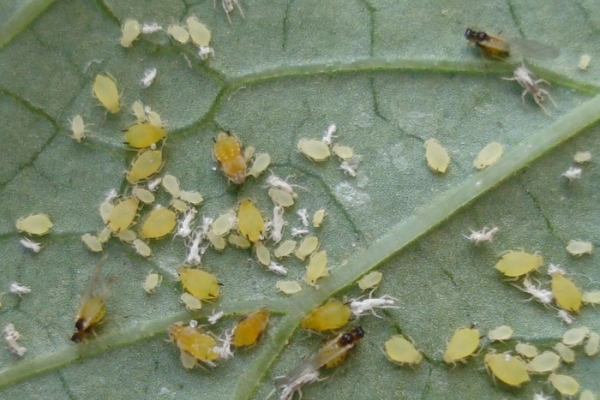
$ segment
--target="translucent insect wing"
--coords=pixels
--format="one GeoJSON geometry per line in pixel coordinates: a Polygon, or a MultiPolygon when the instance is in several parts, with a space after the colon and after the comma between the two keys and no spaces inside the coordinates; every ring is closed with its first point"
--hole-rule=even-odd
{"type": "Polygon", "coordinates": [[[540,60],[551,60],[557,58],[560,54],[559,50],[553,47],[534,40],[524,39],[515,37],[501,36],[500,37],[509,44],[511,52],[519,54],[525,57],[534,58],[540,60]]]}

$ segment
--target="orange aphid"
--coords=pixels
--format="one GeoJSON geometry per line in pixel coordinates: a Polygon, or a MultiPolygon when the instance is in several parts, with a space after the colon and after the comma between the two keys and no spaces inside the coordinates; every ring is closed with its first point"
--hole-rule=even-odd
{"type": "Polygon", "coordinates": [[[238,139],[229,132],[219,131],[214,142],[213,152],[216,159],[219,163],[222,171],[230,180],[237,184],[243,184],[246,178],[246,169],[247,167],[241,143],[238,139]]]}
{"type": "Polygon", "coordinates": [[[216,340],[211,336],[194,327],[179,323],[171,326],[168,331],[169,335],[176,343],[180,350],[185,352],[191,355],[200,361],[209,362],[217,359],[220,356],[212,349],[217,346],[216,340]]]}
{"type": "Polygon", "coordinates": [[[247,316],[239,322],[235,329],[234,333],[233,342],[236,347],[252,346],[256,343],[266,328],[269,318],[269,312],[266,310],[260,310],[247,316]]]}

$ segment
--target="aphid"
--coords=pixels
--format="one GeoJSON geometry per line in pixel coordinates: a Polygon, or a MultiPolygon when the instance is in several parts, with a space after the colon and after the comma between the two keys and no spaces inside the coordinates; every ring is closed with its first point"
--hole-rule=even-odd
{"type": "Polygon", "coordinates": [[[284,219],[284,207],[276,205],[273,210],[273,219],[270,224],[270,235],[269,233],[270,238],[274,243],[278,243],[282,239],[284,227],[285,227],[286,223],[284,219]]]}
{"type": "Polygon", "coordinates": [[[307,227],[309,226],[309,222],[306,208],[302,208],[304,209],[301,209],[296,212],[303,226],[307,227]]]}
{"type": "Polygon", "coordinates": [[[215,276],[202,270],[182,267],[178,271],[184,289],[197,298],[201,300],[215,300],[219,295],[220,290],[219,288],[219,284],[215,276]]]}
{"type": "Polygon", "coordinates": [[[479,339],[480,335],[478,330],[473,328],[461,328],[456,331],[448,344],[445,352],[443,356],[444,361],[449,364],[454,364],[459,361],[463,362],[476,351],[479,346],[479,339]]]}
{"type": "Polygon", "coordinates": [[[202,307],[201,301],[187,292],[184,292],[180,297],[181,302],[183,302],[186,308],[187,309],[191,311],[196,311],[201,309],[202,307]]]}
{"type": "Polygon", "coordinates": [[[90,251],[95,252],[101,252],[103,249],[102,243],[98,238],[98,237],[89,233],[85,233],[85,234],[81,236],[81,238],[84,243],[90,251]]]}
{"type": "Polygon", "coordinates": [[[313,227],[318,228],[320,227],[323,222],[325,215],[325,209],[320,209],[316,211],[313,217],[312,224],[313,222],[313,227]]]}
{"type": "Polygon", "coordinates": [[[162,150],[145,149],[140,151],[132,163],[131,167],[126,176],[127,181],[132,184],[145,179],[156,173],[161,169],[163,161],[162,158],[162,150]]]}
{"type": "Polygon", "coordinates": [[[299,140],[297,147],[298,150],[311,160],[317,162],[325,161],[331,155],[330,151],[329,146],[321,141],[313,139],[303,139],[305,138],[299,140]]]}
{"type": "Polygon", "coordinates": [[[580,179],[582,174],[582,170],[581,168],[573,167],[569,167],[567,171],[562,174],[562,176],[566,177],[570,182],[574,180],[580,179]]]}
{"type": "Polygon", "coordinates": [[[527,300],[535,299],[545,305],[549,305],[552,301],[554,297],[551,290],[544,289],[540,289],[540,285],[538,281],[538,286],[535,286],[529,279],[527,276],[522,282],[523,288],[519,286],[515,285],[514,286],[533,296],[527,300]]]}
{"type": "Polygon", "coordinates": [[[20,339],[20,333],[17,331],[12,323],[10,323],[5,326],[4,330],[5,334],[5,341],[7,345],[10,349],[12,353],[20,357],[24,356],[27,350],[28,349],[18,344],[18,340],[20,339]]]}
{"type": "Polygon", "coordinates": [[[344,173],[344,174],[354,178],[355,177],[357,176],[357,170],[360,159],[358,155],[346,161],[344,161],[340,164],[340,168],[344,173]]]}
{"type": "Polygon", "coordinates": [[[381,317],[375,313],[375,309],[379,308],[382,309],[388,309],[399,308],[394,306],[396,299],[388,295],[385,295],[379,298],[373,298],[369,296],[369,299],[362,300],[354,299],[350,301],[350,307],[352,314],[356,317],[360,317],[368,312],[377,317],[381,317]]]}
{"type": "Polygon", "coordinates": [[[104,224],[107,224],[109,220],[110,215],[112,212],[114,208],[114,206],[111,200],[105,200],[100,204],[99,209],[99,213],[102,219],[104,224]]]}
{"type": "Polygon", "coordinates": [[[169,205],[176,211],[182,213],[184,213],[191,209],[190,205],[184,201],[180,199],[173,198],[169,201],[169,205]]]}
{"type": "MultiPolygon", "coordinates": [[[[222,0],[222,6],[226,13],[226,14],[229,24],[231,24],[231,20],[229,14],[230,13],[234,11],[234,6],[237,6],[243,19],[245,19],[245,17],[242,9],[238,1],[239,0],[222,0]]],[[[215,1],[217,0],[212,0],[215,1]]]]}
{"type": "Polygon", "coordinates": [[[425,156],[426,158],[427,164],[432,171],[436,172],[445,173],[447,169],[450,162],[450,158],[446,150],[437,140],[432,138],[425,141],[424,145],[426,152],[425,156]]]}
{"type": "Polygon", "coordinates": [[[156,112],[151,110],[150,107],[146,106],[145,111],[147,115],[148,122],[152,125],[160,128],[164,128],[165,127],[165,123],[161,120],[160,115],[156,112]]]}
{"type": "Polygon", "coordinates": [[[586,355],[591,357],[596,355],[599,353],[600,345],[600,336],[598,333],[594,332],[590,332],[588,339],[584,347],[584,351],[586,355]]]}
{"type": "Polygon", "coordinates": [[[575,352],[561,342],[557,342],[553,348],[560,356],[561,359],[566,363],[573,363],[575,360],[575,352]]]}
{"type": "Polygon", "coordinates": [[[286,268],[285,268],[281,265],[276,263],[273,261],[271,261],[269,265],[267,267],[269,270],[275,273],[282,275],[287,275],[288,272],[286,268]]]}
{"type": "Polygon", "coordinates": [[[307,283],[314,286],[316,283],[316,281],[322,277],[329,276],[329,272],[327,266],[327,256],[326,251],[320,251],[311,255],[309,263],[306,269],[306,273],[304,279],[307,283]]]}
{"type": "Polygon", "coordinates": [[[508,340],[512,337],[513,333],[513,329],[509,326],[505,325],[503,325],[488,331],[487,335],[489,339],[491,342],[508,340]]]}
{"type": "Polygon", "coordinates": [[[189,191],[181,190],[180,193],[180,199],[188,203],[195,205],[201,204],[203,202],[203,198],[201,194],[199,192],[193,191],[189,191]]]}
{"type": "Polygon", "coordinates": [[[285,294],[289,295],[294,294],[301,291],[302,289],[301,285],[298,282],[294,281],[277,281],[276,284],[276,288],[285,294]]]}
{"type": "Polygon", "coordinates": [[[590,335],[590,329],[586,327],[580,327],[578,328],[573,328],[568,330],[563,334],[562,343],[565,345],[570,347],[577,346],[583,343],[585,339],[590,335]]]}
{"type": "Polygon", "coordinates": [[[543,263],[543,259],[540,255],[527,253],[523,251],[515,251],[511,250],[502,254],[498,262],[494,267],[507,277],[516,278],[520,276],[525,275],[538,269],[543,263]]]}
{"type": "Polygon", "coordinates": [[[586,163],[591,161],[592,157],[592,156],[591,152],[587,151],[583,152],[577,152],[573,157],[573,159],[576,163],[581,164],[586,163]]]}
{"type": "MultiPolygon", "coordinates": [[[[354,343],[358,340],[364,338],[364,330],[360,327],[355,327],[352,331],[345,333],[340,334],[335,338],[331,340],[321,347],[319,351],[330,352],[336,352],[336,348],[341,346],[345,346],[351,343],[354,343]],[[332,344],[337,344],[337,345],[332,348],[332,344]]],[[[340,364],[345,358],[348,354],[347,350],[323,365],[324,368],[331,368],[336,366],[340,364]]]]}
{"type": "Polygon", "coordinates": [[[85,125],[83,119],[80,115],[76,115],[73,119],[69,121],[73,135],[69,137],[71,137],[77,141],[77,142],[81,142],[81,140],[85,138],[85,133],[88,132],[85,127],[85,125]]]}
{"type": "Polygon", "coordinates": [[[236,326],[234,331],[233,342],[236,347],[245,347],[254,345],[258,340],[266,328],[269,318],[269,312],[263,309],[255,312],[242,319],[236,326]]]}
{"type": "Polygon", "coordinates": [[[248,175],[257,178],[267,169],[271,161],[271,156],[267,153],[259,153],[256,157],[249,171],[248,170],[248,175]]]}
{"type": "Polygon", "coordinates": [[[108,111],[113,114],[120,112],[119,93],[115,81],[111,77],[104,75],[97,75],[92,86],[93,94],[108,111]]]}
{"type": "Polygon", "coordinates": [[[185,352],[193,356],[199,361],[208,363],[210,366],[210,362],[217,359],[218,355],[213,349],[218,344],[212,336],[202,332],[199,328],[186,325],[178,324],[172,325],[169,329],[168,334],[176,343],[180,350],[185,352]]]}
{"type": "Polygon", "coordinates": [[[420,363],[423,357],[413,344],[401,335],[394,335],[384,344],[387,357],[392,361],[402,365],[408,364],[409,365],[416,365],[420,363]]]}
{"type": "Polygon", "coordinates": [[[155,201],[155,197],[153,193],[150,191],[144,188],[138,186],[134,186],[132,190],[132,195],[136,198],[142,202],[146,204],[151,204],[155,201]]]}
{"type": "Polygon", "coordinates": [[[500,229],[496,227],[491,229],[485,226],[481,231],[470,230],[471,234],[469,236],[465,235],[462,236],[469,240],[474,244],[478,244],[485,241],[491,243],[494,237],[500,229]]]}
{"type": "Polygon", "coordinates": [[[303,260],[308,256],[312,254],[317,248],[319,243],[318,238],[314,236],[306,236],[295,251],[295,255],[298,259],[303,260]]]}
{"type": "Polygon", "coordinates": [[[315,309],[301,321],[300,326],[302,328],[320,332],[339,329],[347,324],[351,314],[351,309],[346,305],[338,300],[334,299],[322,306],[315,309]]]}
{"type": "Polygon", "coordinates": [[[291,231],[291,233],[292,237],[296,237],[305,235],[309,233],[309,230],[304,227],[299,228],[293,227],[291,231]]]}
{"type": "Polygon", "coordinates": [[[127,130],[124,137],[124,142],[131,147],[139,149],[149,147],[165,138],[167,134],[166,130],[164,128],[158,127],[146,122],[131,125],[127,130]]]}
{"type": "Polygon", "coordinates": [[[496,163],[502,156],[504,151],[502,144],[496,142],[492,142],[482,149],[474,161],[473,165],[476,169],[481,170],[496,163]]]}
{"type": "Polygon", "coordinates": [[[466,39],[475,44],[483,51],[490,56],[495,57],[507,57],[512,53],[516,53],[527,57],[539,59],[553,59],[559,56],[559,52],[552,47],[536,41],[506,36],[498,36],[481,31],[477,31],[467,28],[465,35],[466,39]]]}
{"type": "Polygon", "coordinates": [[[32,214],[28,216],[20,218],[16,221],[16,228],[18,232],[24,232],[30,235],[36,235],[41,236],[46,234],[52,229],[53,225],[48,215],[44,214],[32,214]]]}
{"type": "Polygon", "coordinates": [[[31,288],[20,284],[16,282],[12,282],[9,287],[9,289],[10,293],[15,294],[20,296],[24,294],[28,294],[31,293],[31,288]]]}
{"type": "Polygon", "coordinates": [[[565,275],[559,272],[551,273],[552,280],[551,283],[552,292],[558,306],[566,311],[578,312],[581,307],[582,299],[582,292],[573,282],[570,278],[565,277],[565,275]]]}
{"type": "Polygon", "coordinates": [[[545,79],[538,79],[523,65],[515,68],[512,78],[502,78],[503,80],[516,81],[524,90],[522,94],[522,100],[524,104],[526,93],[530,93],[537,105],[548,115],[551,115],[542,104],[547,96],[556,108],[556,104],[547,90],[540,87],[539,84],[542,83],[549,84],[545,79]]]}
{"type": "Polygon", "coordinates": [[[515,347],[515,351],[526,358],[533,358],[537,357],[539,353],[537,348],[533,345],[526,343],[518,342],[516,346],[515,347]]]}
{"type": "Polygon", "coordinates": [[[596,396],[595,395],[592,391],[588,390],[584,390],[581,394],[579,398],[579,400],[596,400],[596,396]]]}
{"type": "Polygon", "coordinates": [[[207,237],[214,249],[215,249],[219,251],[223,251],[225,248],[227,243],[224,237],[216,235],[212,230],[208,232],[207,237]]]}
{"type": "Polygon", "coordinates": [[[133,197],[129,197],[124,199],[114,206],[108,217],[107,226],[115,233],[117,233],[128,228],[133,222],[135,218],[139,204],[138,198],[133,197]]]}
{"type": "Polygon", "coordinates": [[[222,172],[226,175],[228,179],[236,184],[241,184],[245,182],[246,176],[246,160],[244,156],[241,143],[238,138],[234,136],[229,132],[219,131],[217,137],[214,141],[213,153],[220,166],[222,172]]]}
{"type": "Polygon", "coordinates": [[[147,88],[152,85],[156,77],[157,73],[157,68],[150,68],[146,70],[145,69],[143,78],[141,80],[141,84],[146,88],[147,88]]]}
{"type": "Polygon", "coordinates": [[[237,215],[238,225],[238,232],[245,237],[251,242],[255,243],[262,238],[265,230],[265,223],[259,211],[250,199],[246,198],[240,201],[237,215]]]}
{"type": "Polygon", "coordinates": [[[591,62],[592,57],[588,54],[582,54],[580,58],[578,64],[578,68],[583,71],[586,71],[588,68],[591,62]]]}
{"type": "Polygon", "coordinates": [[[293,240],[286,240],[274,250],[274,256],[277,258],[287,257],[288,256],[295,250],[296,246],[296,242],[293,240]]]}
{"type": "Polygon", "coordinates": [[[138,38],[141,32],[141,28],[140,24],[137,20],[131,19],[126,19],[123,25],[121,30],[122,34],[120,41],[121,46],[126,48],[131,47],[133,42],[138,38]]]}
{"type": "Polygon", "coordinates": [[[80,300],[80,305],[75,318],[75,332],[70,339],[75,342],[80,342],[84,337],[86,333],[92,330],[94,326],[98,324],[103,320],[106,310],[106,300],[111,291],[110,284],[102,279],[101,274],[101,269],[107,258],[106,256],[99,261],[93,269],[86,289],[83,294],[80,300]]]}
{"type": "Polygon", "coordinates": [[[37,253],[41,251],[42,247],[41,243],[33,241],[27,238],[22,238],[21,240],[20,238],[20,243],[26,248],[33,251],[33,252],[37,253]]]}
{"type": "Polygon", "coordinates": [[[181,26],[177,24],[172,24],[167,27],[167,33],[174,39],[178,42],[182,44],[184,44],[188,42],[190,38],[190,35],[186,28],[181,26]]]}
{"type": "Polygon", "coordinates": [[[191,226],[193,223],[198,210],[192,208],[184,212],[183,216],[177,223],[177,232],[174,236],[179,236],[185,238],[189,236],[192,232],[192,228],[191,226]]]}
{"type": "Polygon", "coordinates": [[[136,117],[136,121],[138,124],[141,123],[145,122],[147,119],[146,112],[145,114],[144,106],[142,102],[138,100],[136,100],[132,105],[132,112],[135,117],[136,117]]]}
{"type": "Polygon", "coordinates": [[[555,370],[559,367],[561,358],[556,353],[549,351],[545,351],[534,358],[527,365],[527,370],[532,373],[540,373],[540,374],[553,372],[555,370]]]}
{"type": "Polygon", "coordinates": [[[526,365],[519,357],[512,356],[508,353],[502,354],[488,353],[484,358],[485,366],[490,369],[493,376],[510,386],[517,387],[529,381],[530,380],[526,365]]]}
{"type": "Polygon", "coordinates": [[[548,379],[554,388],[563,395],[568,396],[574,396],[579,390],[579,385],[577,381],[573,378],[569,376],[565,375],[551,373],[548,379]]]}
{"type": "Polygon", "coordinates": [[[270,262],[270,254],[269,250],[265,247],[263,243],[259,242],[256,242],[254,246],[254,250],[256,254],[258,261],[265,266],[269,266],[270,262]]]}
{"type": "Polygon", "coordinates": [[[222,236],[227,235],[231,229],[235,227],[237,223],[237,218],[236,214],[234,210],[230,210],[216,218],[212,224],[211,230],[215,235],[222,236]]]}
{"type": "Polygon", "coordinates": [[[149,273],[146,277],[144,282],[142,285],[143,289],[149,294],[153,294],[155,291],[161,284],[163,277],[160,275],[156,273],[149,273]]]}
{"type": "Polygon", "coordinates": [[[332,149],[333,154],[334,154],[342,160],[347,160],[351,159],[354,155],[354,152],[352,148],[348,146],[346,146],[335,144],[332,149]]]}
{"type": "Polygon", "coordinates": [[[116,237],[120,239],[122,241],[128,243],[133,243],[137,238],[137,236],[135,232],[129,229],[125,229],[116,234],[116,237]]]}
{"type": "Polygon", "coordinates": [[[212,47],[208,46],[199,46],[198,49],[198,56],[203,60],[207,60],[210,55],[211,57],[211,54],[214,58],[214,50],[212,47]]]}
{"type": "Polygon", "coordinates": [[[275,188],[271,188],[267,191],[270,198],[271,198],[274,204],[279,206],[286,207],[291,207],[294,203],[294,198],[287,192],[280,189],[275,188]]]}
{"type": "Polygon", "coordinates": [[[246,238],[240,235],[234,234],[230,234],[227,239],[229,243],[239,248],[243,249],[247,249],[251,247],[253,245],[246,238]]]}
{"type": "Polygon", "coordinates": [[[256,149],[252,146],[248,146],[244,148],[244,157],[247,162],[251,160],[254,155],[256,151],[256,149]]]}
{"type": "Polygon", "coordinates": [[[574,322],[574,319],[567,311],[563,310],[558,310],[557,315],[557,317],[567,324],[572,324],[570,323],[574,322]]]}
{"type": "Polygon", "coordinates": [[[284,180],[273,174],[266,178],[266,183],[273,188],[280,189],[288,193],[295,199],[297,198],[297,194],[292,187],[300,187],[300,186],[288,183],[287,180],[288,179],[284,180]]]}
{"type": "Polygon", "coordinates": [[[140,239],[134,239],[132,243],[133,246],[136,251],[136,253],[144,257],[150,257],[152,253],[151,249],[148,245],[147,243],[140,239]]]}
{"type": "Polygon", "coordinates": [[[151,34],[162,30],[163,28],[155,22],[151,22],[153,23],[144,23],[142,26],[142,33],[145,34],[151,34]]]}
{"type": "Polygon", "coordinates": [[[166,174],[162,179],[162,185],[165,190],[174,198],[179,198],[180,196],[180,186],[179,181],[175,176],[168,174],[166,174]]]}
{"type": "Polygon", "coordinates": [[[194,16],[186,18],[187,27],[192,40],[195,45],[200,46],[208,46],[210,42],[211,38],[211,31],[194,16]]]}
{"type": "Polygon", "coordinates": [[[374,288],[378,286],[382,279],[383,274],[378,271],[373,271],[363,276],[358,282],[358,285],[361,290],[365,290],[374,288]]]}
{"type": "Polygon", "coordinates": [[[594,249],[593,244],[589,242],[577,240],[570,240],[566,246],[566,250],[572,255],[577,257],[586,254],[592,254],[594,249]]]}

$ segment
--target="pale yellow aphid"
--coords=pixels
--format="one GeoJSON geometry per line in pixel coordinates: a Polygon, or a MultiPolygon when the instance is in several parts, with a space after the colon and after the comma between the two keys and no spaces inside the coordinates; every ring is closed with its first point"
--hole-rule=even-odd
{"type": "Polygon", "coordinates": [[[322,306],[315,309],[301,321],[300,326],[302,328],[320,332],[339,329],[347,324],[351,314],[350,308],[339,300],[333,299],[322,306]]]}
{"type": "Polygon", "coordinates": [[[575,360],[575,352],[570,348],[565,345],[561,342],[557,342],[553,348],[559,355],[563,361],[563,362],[568,363],[573,363],[575,360]]]}
{"type": "Polygon", "coordinates": [[[283,190],[275,188],[271,188],[267,191],[269,196],[272,200],[274,204],[283,207],[291,207],[294,203],[294,198],[287,192],[283,190]]]}
{"type": "Polygon", "coordinates": [[[133,222],[136,216],[139,203],[138,199],[134,197],[128,197],[114,206],[108,217],[107,225],[115,234],[128,228],[133,222]]]}
{"type": "Polygon", "coordinates": [[[225,248],[227,243],[224,237],[222,236],[217,235],[211,230],[207,233],[207,237],[213,247],[214,248],[219,251],[223,251],[225,248]]]}
{"type": "Polygon", "coordinates": [[[179,323],[171,326],[168,331],[169,335],[176,343],[180,350],[185,352],[191,355],[200,361],[209,362],[217,359],[220,356],[213,349],[218,345],[214,337],[203,332],[198,328],[196,328],[189,325],[183,325],[179,323]]]}
{"type": "Polygon", "coordinates": [[[426,151],[425,155],[427,164],[432,171],[436,172],[445,173],[448,167],[450,162],[450,158],[445,148],[435,139],[429,139],[423,143],[426,151]]]}
{"type": "Polygon", "coordinates": [[[259,153],[253,163],[247,175],[257,178],[267,169],[271,161],[271,156],[267,153],[259,153]]]}
{"type": "Polygon", "coordinates": [[[99,213],[102,219],[104,224],[107,224],[109,220],[109,217],[112,212],[114,208],[114,206],[111,200],[105,200],[100,204],[99,209],[99,213]]]}
{"type": "Polygon", "coordinates": [[[582,299],[583,303],[594,305],[596,305],[600,304],[600,291],[592,291],[590,292],[584,292],[582,295],[582,299]]]}
{"type": "Polygon", "coordinates": [[[101,252],[103,249],[102,243],[98,238],[98,237],[89,233],[85,233],[85,234],[81,236],[81,238],[84,243],[90,251],[95,252],[101,252]]]}
{"type": "Polygon", "coordinates": [[[491,342],[498,341],[503,341],[508,340],[512,337],[513,333],[513,329],[509,326],[505,325],[503,325],[489,331],[487,335],[489,339],[491,342]]]}
{"type": "Polygon", "coordinates": [[[579,385],[577,381],[573,378],[569,376],[565,375],[551,373],[548,379],[554,388],[563,395],[568,396],[574,396],[579,390],[579,385]]]}
{"type": "Polygon", "coordinates": [[[327,256],[326,251],[320,251],[311,255],[310,259],[309,264],[306,268],[306,273],[304,279],[307,283],[311,285],[315,285],[318,279],[329,275],[329,271],[327,267],[327,256]]]}
{"type": "Polygon", "coordinates": [[[131,47],[133,42],[138,38],[141,33],[141,27],[140,23],[136,20],[132,19],[126,19],[121,29],[122,35],[120,39],[120,45],[127,48],[131,47]]]}
{"type": "Polygon", "coordinates": [[[140,149],[152,146],[162,140],[168,135],[164,128],[155,126],[146,122],[142,122],[130,126],[126,131],[123,141],[131,147],[140,149]]]}
{"type": "Polygon", "coordinates": [[[32,214],[28,216],[20,218],[16,221],[16,228],[18,232],[24,232],[30,235],[36,235],[40,236],[46,234],[52,229],[53,225],[48,215],[44,214],[32,214]]]}
{"type": "Polygon", "coordinates": [[[136,122],[138,123],[142,123],[148,120],[147,119],[147,118],[143,103],[141,101],[137,100],[132,105],[132,110],[133,114],[136,118],[136,122]]]}
{"type": "Polygon", "coordinates": [[[274,250],[274,255],[276,258],[280,258],[288,256],[295,250],[297,243],[293,240],[286,240],[274,250]]]}
{"type": "Polygon", "coordinates": [[[523,343],[519,342],[515,347],[515,351],[519,354],[527,358],[534,358],[538,356],[539,352],[537,348],[533,345],[527,343],[523,343]]]}
{"type": "Polygon", "coordinates": [[[297,149],[307,157],[311,160],[316,162],[325,161],[329,157],[331,153],[328,145],[324,143],[320,140],[312,139],[300,139],[297,145],[297,149]]]}
{"type": "Polygon", "coordinates": [[[215,219],[211,227],[211,231],[218,236],[222,236],[227,235],[230,231],[232,229],[236,226],[237,222],[237,218],[236,214],[234,210],[229,210],[229,211],[221,215],[215,219]]]}
{"type": "Polygon", "coordinates": [[[492,142],[482,149],[474,161],[473,165],[476,169],[480,170],[485,168],[497,162],[502,156],[504,151],[502,144],[496,142],[492,142]]]}
{"type": "Polygon", "coordinates": [[[576,256],[580,256],[584,254],[593,254],[593,244],[589,242],[576,240],[570,240],[567,244],[566,249],[571,255],[576,256]]]}
{"type": "Polygon", "coordinates": [[[583,71],[586,71],[588,68],[591,62],[592,58],[590,54],[584,54],[580,56],[578,64],[578,68],[583,71]]]}
{"type": "Polygon", "coordinates": [[[116,234],[117,239],[118,238],[122,241],[128,243],[133,243],[137,238],[137,234],[132,230],[129,229],[125,229],[120,231],[116,234]]]}
{"type": "Polygon", "coordinates": [[[251,247],[252,245],[246,238],[240,235],[234,234],[230,234],[228,237],[228,242],[233,245],[239,248],[243,249],[247,249],[251,247]]]}
{"type": "Polygon", "coordinates": [[[320,209],[316,211],[313,217],[312,224],[313,222],[313,227],[318,228],[320,227],[323,222],[325,215],[325,209],[320,209]]]}
{"type": "Polygon", "coordinates": [[[260,310],[243,318],[235,327],[233,339],[233,344],[237,347],[253,346],[259,339],[266,328],[270,315],[267,310],[260,310]]]}
{"type": "Polygon", "coordinates": [[[174,198],[179,198],[180,196],[180,185],[179,181],[175,176],[168,174],[166,174],[162,179],[161,183],[164,189],[174,198]]]}
{"type": "Polygon", "coordinates": [[[562,343],[570,347],[577,346],[583,343],[590,333],[590,329],[587,327],[579,327],[577,328],[573,328],[568,330],[563,334],[562,343]]]}
{"type": "Polygon", "coordinates": [[[152,175],[156,173],[161,169],[163,161],[162,158],[162,150],[158,149],[154,150],[150,149],[145,149],[140,151],[132,163],[131,168],[127,173],[126,178],[129,183],[134,183],[148,178],[152,175]]]}
{"type": "Polygon", "coordinates": [[[174,211],[167,208],[156,208],[148,214],[148,215],[142,223],[139,230],[139,237],[143,239],[157,239],[166,236],[174,230],[177,224],[177,216],[174,211]]]}
{"type": "Polygon", "coordinates": [[[196,46],[209,46],[211,38],[211,31],[202,23],[194,16],[186,18],[187,27],[192,40],[196,46]]]}
{"type": "Polygon", "coordinates": [[[111,77],[103,75],[97,75],[92,86],[93,94],[108,111],[113,114],[118,113],[120,110],[119,95],[116,83],[111,77]]]}
{"type": "Polygon", "coordinates": [[[165,124],[158,113],[152,110],[146,110],[147,118],[149,123],[154,126],[158,128],[164,128],[165,124]]]}
{"type": "Polygon", "coordinates": [[[256,149],[252,146],[249,146],[245,147],[243,152],[244,156],[244,159],[248,162],[251,160],[255,153],[256,149]]]}
{"type": "Polygon", "coordinates": [[[156,273],[149,273],[146,277],[144,282],[142,285],[143,289],[149,294],[153,294],[155,291],[161,284],[163,277],[160,275],[156,273]]]}
{"type": "Polygon", "coordinates": [[[81,142],[81,140],[85,138],[85,133],[88,132],[85,127],[85,125],[83,119],[80,115],[76,115],[73,119],[69,121],[73,135],[71,137],[77,141],[77,142],[81,142]]]}
{"type": "Polygon", "coordinates": [[[201,194],[199,192],[193,191],[189,191],[181,190],[180,193],[180,199],[188,203],[195,205],[201,204],[203,202],[203,198],[201,194]]]}
{"type": "Polygon", "coordinates": [[[508,353],[502,354],[488,353],[484,358],[484,362],[494,376],[503,382],[510,386],[517,387],[529,381],[530,380],[526,365],[519,357],[512,356],[508,353]]]}
{"type": "Polygon", "coordinates": [[[495,268],[508,277],[514,278],[525,275],[538,269],[543,263],[543,259],[540,255],[527,253],[523,251],[511,251],[506,252],[501,255],[500,259],[496,265],[495,268]]]}
{"type": "Polygon", "coordinates": [[[110,238],[112,234],[112,230],[107,226],[105,226],[98,234],[97,236],[99,241],[102,243],[107,243],[110,238]]]}
{"type": "Polygon", "coordinates": [[[150,257],[152,253],[151,249],[148,245],[147,243],[140,239],[134,239],[132,243],[133,246],[136,251],[136,253],[144,257],[150,257]]]}
{"type": "Polygon", "coordinates": [[[354,155],[354,152],[352,147],[340,145],[336,143],[336,144],[333,145],[332,152],[338,157],[343,160],[347,160],[351,159],[354,155]]]}
{"type": "Polygon", "coordinates": [[[167,31],[168,34],[179,43],[184,44],[188,42],[190,38],[190,35],[186,28],[177,24],[172,24],[168,26],[167,31]]]}
{"type": "Polygon", "coordinates": [[[256,242],[254,246],[254,250],[256,255],[259,262],[260,263],[265,266],[269,266],[271,260],[269,251],[266,247],[262,242],[256,242]]]}
{"type": "Polygon", "coordinates": [[[391,361],[398,363],[401,365],[416,365],[420,363],[423,357],[413,344],[401,335],[395,335],[385,342],[385,353],[391,361]]]}
{"type": "Polygon", "coordinates": [[[180,199],[172,198],[169,203],[175,210],[181,213],[184,213],[190,209],[191,207],[189,204],[184,201],[180,199]]]}
{"type": "Polygon", "coordinates": [[[298,259],[303,260],[317,249],[319,242],[317,237],[313,236],[306,236],[295,251],[295,255],[298,259]]]}
{"type": "Polygon", "coordinates": [[[190,294],[186,292],[180,296],[180,299],[188,310],[193,311],[199,310],[202,308],[202,304],[200,300],[190,294]]]}
{"type": "Polygon", "coordinates": [[[446,363],[453,364],[460,361],[464,362],[466,358],[472,355],[476,351],[479,346],[479,339],[480,335],[478,330],[473,328],[461,328],[456,331],[448,344],[445,352],[443,358],[446,363]]]}
{"type": "Polygon", "coordinates": [[[559,307],[567,311],[579,312],[582,302],[582,291],[575,285],[571,279],[566,277],[562,274],[557,272],[552,274],[551,289],[556,302],[559,307]]]}
{"type": "Polygon", "coordinates": [[[600,349],[600,336],[598,333],[594,332],[590,332],[588,339],[584,347],[584,351],[586,355],[591,357],[596,355],[599,353],[600,349]]]}
{"type": "Polygon", "coordinates": [[[357,283],[360,289],[363,290],[371,289],[377,287],[380,283],[382,279],[383,275],[380,271],[373,271],[363,276],[357,283]]]}
{"type": "Polygon", "coordinates": [[[585,163],[591,161],[592,157],[592,156],[591,152],[587,151],[583,152],[578,152],[574,154],[573,159],[576,163],[580,164],[585,163]]]}
{"type": "Polygon", "coordinates": [[[142,202],[146,204],[151,204],[155,201],[155,197],[153,193],[150,191],[144,188],[137,186],[135,186],[132,190],[132,195],[142,202]]]}
{"type": "Polygon", "coordinates": [[[240,201],[237,217],[238,223],[238,231],[241,235],[246,237],[249,241],[254,243],[260,240],[265,231],[265,223],[259,211],[250,199],[245,198],[240,201]]]}
{"type": "Polygon", "coordinates": [[[534,358],[527,365],[527,370],[532,373],[540,373],[540,374],[553,372],[555,370],[559,367],[561,360],[560,356],[553,352],[549,351],[545,351],[534,358]]]}
{"type": "Polygon", "coordinates": [[[209,273],[199,269],[182,267],[178,271],[184,289],[197,298],[201,300],[213,300],[218,298],[220,290],[218,282],[215,276],[209,273]]]}
{"type": "Polygon", "coordinates": [[[276,288],[285,294],[289,295],[294,294],[301,291],[302,289],[301,285],[296,281],[277,281],[276,284],[276,288]]]}
{"type": "Polygon", "coordinates": [[[579,400],[596,400],[596,396],[595,395],[592,391],[588,390],[584,390],[581,394],[579,398],[579,400]]]}

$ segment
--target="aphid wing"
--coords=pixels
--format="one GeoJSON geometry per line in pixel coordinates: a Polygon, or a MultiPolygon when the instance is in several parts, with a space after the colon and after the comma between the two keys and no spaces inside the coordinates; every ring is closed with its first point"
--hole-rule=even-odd
{"type": "Polygon", "coordinates": [[[541,60],[551,60],[557,58],[561,52],[555,48],[537,41],[513,37],[502,38],[509,43],[511,52],[517,53],[526,57],[535,58],[541,60]]]}
{"type": "Polygon", "coordinates": [[[107,256],[104,256],[95,266],[93,269],[87,286],[81,297],[81,302],[82,308],[87,301],[93,297],[100,297],[104,296],[108,292],[108,288],[106,287],[105,283],[102,278],[101,274],[101,270],[107,259],[107,256]]]}

